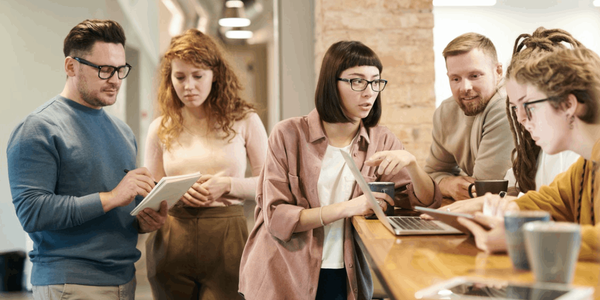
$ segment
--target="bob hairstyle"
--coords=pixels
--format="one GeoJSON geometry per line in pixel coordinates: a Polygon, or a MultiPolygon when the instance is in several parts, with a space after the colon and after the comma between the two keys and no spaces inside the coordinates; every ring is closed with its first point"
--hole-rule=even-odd
{"type": "Polygon", "coordinates": [[[200,68],[210,69],[213,73],[213,81],[209,95],[203,105],[208,113],[208,122],[210,130],[222,130],[225,134],[225,138],[229,137],[234,138],[236,133],[233,127],[235,121],[243,119],[250,112],[255,111],[254,106],[240,98],[238,94],[242,87],[237,77],[223,56],[220,48],[212,38],[196,29],[190,29],[182,34],[172,38],[170,45],[162,60],[160,70],[160,80],[157,98],[162,118],[158,133],[159,138],[168,151],[172,141],[176,140],[183,129],[183,118],[181,112],[184,104],[178,97],[171,81],[172,61],[176,58],[200,68]]]}
{"type": "MultiPolygon", "coordinates": [[[[327,51],[323,59],[315,94],[315,106],[319,114],[322,121],[329,123],[344,123],[351,122],[350,118],[343,112],[342,103],[338,89],[338,78],[342,72],[350,68],[360,66],[373,66],[378,68],[380,75],[382,71],[382,65],[380,60],[373,50],[362,43],[357,41],[341,41],[332,45],[327,51]]],[[[379,93],[368,116],[363,119],[363,125],[368,128],[373,127],[379,122],[382,113],[381,102],[381,93],[379,93]]]]}

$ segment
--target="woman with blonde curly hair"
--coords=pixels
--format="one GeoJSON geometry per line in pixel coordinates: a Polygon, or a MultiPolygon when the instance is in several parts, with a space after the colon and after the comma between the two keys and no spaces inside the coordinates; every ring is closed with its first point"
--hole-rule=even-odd
{"type": "MultiPolygon", "coordinates": [[[[566,151],[552,155],[547,154],[536,145],[530,134],[521,123],[517,122],[516,106],[511,103],[511,99],[507,97],[506,107],[515,146],[512,157],[513,168],[507,171],[506,179],[510,181],[510,187],[514,186],[514,196],[519,192],[524,193],[530,190],[539,190],[541,186],[550,184],[557,174],[566,171],[580,156],[572,151],[566,151]]],[[[566,31],[561,29],[547,29],[539,26],[532,34],[522,34],[515,40],[512,62],[523,60],[539,53],[556,51],[563,49],[582,47],[582,44],[566,31]]],[[[507,77],[511,74],[515,64],[513,62],[507,70],[507,77]]]]}
{"type": "MultiPolygon", "coordinates": [[[[555,221],[573,222],[581,225],[582,241],[578,259],[600,261],[600,225],[595,221],[600,219],[599,182],[595,175],[600,157],[600,57],[592,51],[582,46],[575,49],[565,49],[547,53],[539,53],[524,60],[513,60],[511,64],[513,68],[507,77],[507,91],[512,103],[516,106],[515,112],[518,122],[523,125],[537,145],[547,154],[555,154],[566,150],[570,150],[582,156],[566,172],[559,174],[549,186],[544,186],[538,191],[531,191],[515,200],[486,195],[484,205],[493,216],[477,213],[475,217],[479,223],[487,224],[491,230],[487,231],[482,227],[471,221],[459,217],[459,222],[470,229],[473,233],[478,247],[488,252],[498,252],[506,250],[505,234],[502,215],[505,211],[516,210],[548,210],[555,221]]],[[[471,200],[475,205],[477,200],[471,200]]],[[[450,210],[455,211],[450,204],[450,210]]]]}
{"type": "Polygon", "coordinates": [[[267,147],[267,135],[263,125],[251,104],[241,99],[238,95],[241,85],[212,38],[195,29],[190,29],[181,35],[174,37],[162,60],[158,96],[160,116],[151,123],[148,134],[144,164],[158,180],[165,176],[180,175],[199,171],[203,175],[170,211],[164,226],[158,231],[149,236],[146,243],[148,276],[155,299],[233,299],[237,298],[240,259],[248,234],[243,208],[243,201],[254,199],[258,176],[265,160],[267,147]],[[251,165],[252,177],[245,178],[247,157],[251,165]]]}

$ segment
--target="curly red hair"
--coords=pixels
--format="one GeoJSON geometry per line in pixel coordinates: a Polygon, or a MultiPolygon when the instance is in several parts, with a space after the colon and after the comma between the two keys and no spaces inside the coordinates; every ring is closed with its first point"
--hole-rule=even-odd
{"type": "Polygon", "coordinates": [[[213,39],[196,29],[190,29],[182,34],[172,38],[169,48],[163,56],[160,69],[160,80],[157,98],[162,119],[158,132],[159,138],[168,150],[183,130],[183,119],[181,111],[184,105],[177,95],[171,80],[172,64],[173,59],[177,58],[195,66],[212,70],[214,82],[212,83],[211,90],[204,104],[205,111],[210,112],[207,116],[209,127],[213,130],[222,130],[225,134],[224,138],[235,136],[236,132],[232,127],[235,121],[243,119],[248,113],[256,111],[254,106],[239,97],[239,92],[242,88],[241,84],[228,63],[223,57],[221,49],[213,39]]]}

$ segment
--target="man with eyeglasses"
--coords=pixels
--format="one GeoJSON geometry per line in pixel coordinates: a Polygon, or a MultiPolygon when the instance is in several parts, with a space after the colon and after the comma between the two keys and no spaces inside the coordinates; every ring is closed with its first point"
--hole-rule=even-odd
{"type": "Polygon", "coordinates": [[[468,186],[476,180],[504,180],[505,173],[511,166],[510,156],[514,146],[505,108],[506,98],[502,77],[502,65],[498,61],[495,47],[487,37],[474,33],[466,33],[452,40],[443,51],[450,85],[453,96],[444,100],[434,113],[432,134],[433,140],[424,170],[438,183],[443,196],[457,200],[469,199],[468,186]]]}
{"type": "Polygon", "coordinates": [[[17,215],[25,231],[29,233],[34,245],[30,255],[33,266],[31,279],[34,299],[59,299],[63,295],[85,299],[134,299],[135,287],[135,262],[142,256],[136,248],[138,234],[157,230],[165,221],[167,210],[164,201],[159,212],[147,208],[135,218],[129,214],[141,199],[137,195],[146,196],[155,185],[152,176],[146,168],[136,168],[137,145],[132,131],[124,122],[106,113],[103,107],[114,104],[123,80],[128,76],[131,67],[125,60],[125,34],[119,23],[108,20],[85,20],[73,28],[64,40],[64,67],[67,77],[63,91],[30,114],[14,129],[9,141],[7,151],[10,186],[17,215]],[[125,175],[124,169],[132,170],[125,175]]]}

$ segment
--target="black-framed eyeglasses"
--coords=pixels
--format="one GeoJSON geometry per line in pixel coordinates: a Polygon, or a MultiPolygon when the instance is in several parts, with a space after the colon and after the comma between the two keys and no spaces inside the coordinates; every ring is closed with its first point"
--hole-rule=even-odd
{"type": "Polygon", "coordinates": [[[132,66],[127,63],[125,65],[117,67],[109,65],[97,65],[90,62],[84,59],[77,57],[72,58],[76,60],[81,63],[98,69],[98,76],[100,79],[107,80],[111,78],[116,72],[119,79],[125,79],[128,75],[132,67],[132,66]]]}
{"type": "MultiPolygon", "coordinates": [[[[534,104],[548,101],[552,101],[557,99],[557,97],[550,97],[542,99],[522,103],[523,107],[524,110],[527,117],[528,121],[531,121],[533,117],[533,112],[535,111],[535,107],[530,105],[534,104]]],[[[512,106],[513,113],[516,115],[516,106],[512,106]]]]}
{"type": "Polygon", "coordinates": [[[349,79],[341,78],[337,78],[337,80],[347,82],[349,82],[352,90],[355,91],[364,91],[370,83],[371,87],[374,92],[379,92],[383,91],[388,81],[383,79],[375,79],[371,81],[365,80],[367,79],[357,78],[349,79]]]}

